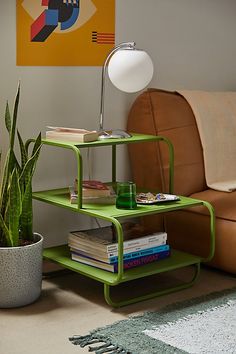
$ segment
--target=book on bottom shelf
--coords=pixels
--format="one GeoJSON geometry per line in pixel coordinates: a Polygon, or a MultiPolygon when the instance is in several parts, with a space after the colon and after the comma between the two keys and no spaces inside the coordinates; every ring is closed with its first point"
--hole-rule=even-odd
{"type": "MultiPolygon", "coordinates": [[[[94,252],[86,251],[78,247],[77,248],[70,245],[70,249],[72,253],[79,254],[82,256],[94,259],[105,263],[112,264],[118,262],[118,255],[114,256],[114,255],[110,256],[107,254],[101,254],[97,252],[94,252]]],[[[137,258],[154,254],[159,252],[166,251],[170,250],[170,246],[166,244],[160,246],[143,249],[138,251],[134,251],[126,253],[123,254],[123,259],[125,260],[129,260],[137,258]]]]}
{"type": "MultiPolygon", "coordinates": [[[[123,266],[124,270],[126,270],[147,264],[162,260],[170,256],[170,250],[166,250],[168,251],[163,251],[149,255],[147,255],[131,259],[124,260],[123,262],[123,266]]],[[[88,257],[82,256],[82,255],[78,253],[72,252],[71,255],[72,260],[88,265],[104,270],[109,271],[114,273],[118,272],[118,262],[117,262],[111,264],[99,261],[95,259],[88,257]]]]}
{"type": "MultiPolygon", "coordinates": [[[[102,256],[118,256],[118,245],[116,232],[115,232],[113,227],[109,226],[81,231],[73,231],[69,233],[68,240],[68,245],[73,248],[80,249],[93,255],[99,254],[102,256]]],[[[143,227],[141,225],[128,222],[122,224],[123,232],[123,244],[124,254],[150,248],[155,247],[166,244],[167,238],[167,232],[159,232],[148,234],[148,231],[143,227]]]]}

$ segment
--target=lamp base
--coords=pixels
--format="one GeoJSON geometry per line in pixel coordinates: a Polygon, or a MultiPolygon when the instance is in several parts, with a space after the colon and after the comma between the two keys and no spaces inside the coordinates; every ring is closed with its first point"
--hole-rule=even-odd
{"type": "Polygon", "coordinates": [[[118,130],[101,131],[99,135],[98,140],[115,139],[130,138],[132,135],[123,130],[117,129],[118,130]]]}

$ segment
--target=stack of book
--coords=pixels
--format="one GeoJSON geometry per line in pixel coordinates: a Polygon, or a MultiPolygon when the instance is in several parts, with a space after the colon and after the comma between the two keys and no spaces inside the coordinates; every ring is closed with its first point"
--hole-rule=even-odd
{"type": "MultiPolygon", "coordinates": [[[[75,231],[69,233],[68,242],[71,252],[71,258],[76,261],[112,272],[118,272],[118,243],[112,227],[108,226],[105,227],[83,231],[75,231]]],[[[170,255],[170,247],[167,243],[167,236],[166,232],[158,232],[151,234],[140,236],[139,234],[140,228],[135,225],[123,228],[124,241],[123,244],[124,251],[123,252],[123,265],[124,269],[128,269],[163,259],[170,255]],[[137,236],[140,237],[133,238],[138,229],[137,236]]]]}
{"type": "MultiPolygon", "coordinates": [[[[92,180],[82,181],[82,199],[83,203],[108,204],[114,204],[116,199],[116,196],[114,191],[112,187],[100,181],[92,180]]],[[[78,199],[77,179],[75,179],[74,184],[74,186],[69,187],[70,200],[72,204],[73,204],[77,203],[78,199]]]]}

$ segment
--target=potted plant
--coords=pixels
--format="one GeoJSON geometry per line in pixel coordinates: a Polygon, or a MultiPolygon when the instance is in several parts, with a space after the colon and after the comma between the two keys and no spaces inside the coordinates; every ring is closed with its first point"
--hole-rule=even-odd
{"type": "Polygon", "coordinates": [[[12,117],[7,103],[5,113],[5,125],[9,135],[9,147],[2,167],[1,175],[0,198],[0,308],[15,307],[26,305],[36,300],[39,296],[41,292],[42,274],[42,245],[43,239],[41,235],[34,233],[32,227],[33,223],[32,198],[32,179],[41,148],[41,134],[39,134],[33,145],[31,153],[29,150],[29,143],[24,143],[17,128],[17,119],[20,94],[20,85],[17,90],[12,117]],[[15,140],[16,134],[18,138],[20,159],[18,158],[15,149],[15,140]]]}

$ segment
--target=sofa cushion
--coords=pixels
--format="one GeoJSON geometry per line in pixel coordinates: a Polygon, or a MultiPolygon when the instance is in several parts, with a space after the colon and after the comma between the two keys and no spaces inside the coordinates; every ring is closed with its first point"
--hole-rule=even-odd
{"type": "MultiPolygon", "coordinates": [[[[128,131],[147,134],[158,135],[162,135],[168,138],[173,144],[175,153],[174,172],[174,193],[186,196],[206,189],[202,150],[199,136],[194,116],[190,106],[184,98],[175,92],[170,92],[154,89],[150,89],[138,96],[131,108],[128,119],[128,131]]],[[[168,192],[168,150],[165,143],[146,143],[144,144],[129,144],[128,148],[130,155],[131,167],[133,178],[138,186],[151,189],[153,188],[168,192]]]]}
{"type": "MultiPolygon", "coordinates": [[[[172,247],[186,252],[198,255],[203,257],[207,257],[209,253],[210,239],[210,228],[209,230],[210,222],[208,216],[192,212],[189,211],[193,209],[192,208],[185,211],[183,210],[173,213],[168,213],[166,220],[166,229],[168,236],[168,241],[172,247]]],[[[215,241],[216,245],[214,258],[208,264],[219,269],[236,274],[236,263],[235,259],[236,239],[236,222],[218,218],[216,220],[216,236],[215,241]]],[[[155,215],[152,221],[154,223],[155,215]]]]}
{"type": "MultiPolygon", "coordinates": [[[[231,221],[236,221],[236,191],[231,193],[219,191],[211,190],[213,189],[209,189],[204,191],[192,194],[191,197],[197,199],[208,201],[210,203],[211,203],[215,210],[215,214],[217,218],[219,218],[231,221]]],[[[202,207],[197,207],[193,210],[199,213],[204,215],[208,215],[208,212],[206,208],[202,207]]]]}

